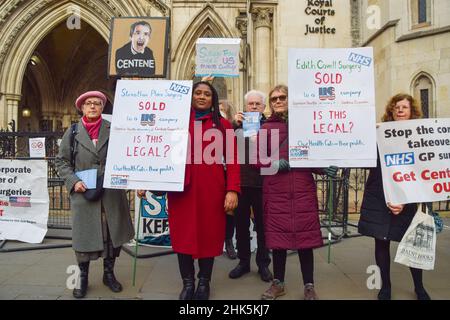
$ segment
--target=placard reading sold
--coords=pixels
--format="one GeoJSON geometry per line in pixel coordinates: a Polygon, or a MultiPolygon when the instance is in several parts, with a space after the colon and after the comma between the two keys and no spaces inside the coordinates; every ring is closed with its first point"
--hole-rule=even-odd
{"type": "Polygon", "coordinates": [[[383,178],[383,187],[386,201],[396,204],[442,201],[450,199],[450,117],[440,119],[426,119],[388,122],[380,124],[377,130],[377,138],[380,155],[380,160],[383,178]]]}
{"type": "Polygon", "coordinates": [[[105,173],[104,188],[179,191],[183,191],[187,148],[192,86],[192,81],[148,80],[119,80],[117,84],[105,173]]]}
{"type": "Polygon", "coordinates": [[[342,167],[376,167],[376,127],[373,57],[372,48],[350,48],[348,49],[289,49],[289,162],[292,167],[327,167],[331,165],[342,167]]]}

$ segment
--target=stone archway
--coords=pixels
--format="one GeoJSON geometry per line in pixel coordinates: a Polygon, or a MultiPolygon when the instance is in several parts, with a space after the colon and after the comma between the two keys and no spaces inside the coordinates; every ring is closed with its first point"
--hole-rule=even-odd
{"type": "Polygon", "coordinates": [[[80,93],[90,90],[100,90],[112,97],[114,90],[114,79],[107,79],[106,74],[108,62],[108,43],[88,24],[82,21],[79,29],[68,30],[64,22],[55,27],[39,44],[34,51],[25,71],[25,78],[35,82],[34,86],[38,88],[40,101],[36,102],[35,92],[22,89],[22,98],[19,104],[19,116],[18,129],[22,130],[26,128],[25,124],[21,116],[24,106],[29,108],[33,122],[31,126],[36,130],[45,131],[59,131],[70,126],[72,122],[77,121],[79,117],[74,107],[74,101],[80,93]],[[34,117],[33,114],[38,114],[39,118],[34,117]]]}
{"type": "MultiPolygon", "coordinates": [[[[47,1],[43,1],[29,5],[23,8],[17,8],[16,17],[5,29],[4,35],[1,40],[4,45],[2,48],[0,63],[0,92],[4,93],[5,97],[0,100],[0,110],[4,110],[3,116],[0,123],[1,127],[6,127],[6,123],[11,119],[18,121],[19,104],[22,97],[22,88],[24,76],[30,60],[35,50],[44,38],[54,29],[59,25],[66,22],[67,18],[71,16],[73,12],[73,3],[68,1],[60,3],[54,3],[47,1]],[[8,39],[3,42],[4,38],[8,39]]],[[[79,13],[84,20],[89,21],[92,25],[101,35],[106,41],[108,38],[108,20],[102,20],[100,15],[94,13],[91,9],[79,6],[79,13]]]]}
{"type": "MultiPolygon", "coordinates": [[[[171,59],[173,71],[171,75],[173,79],[191,79],[198,80],[194,75],[196,42],[198,38],[205,37],[230,38],[238,38],[241,36],[237,33],[233,33],[230,26],[221,18],[212,5],[208,3],[195,15],[184,30],[178,37],[181,41],[175,44],[172,53],[171,59]]],[[[230,100],[236,106],[241,100],[242,93],[239,79],[223,78],[219,78],[214,80],[213,84],[218,91],[221,98],[230,100]]]]}
{"type": "MultiPolygon", "coordinates": [[[[18,121],[19,108],[23,95],[23,86],[30,60],[41,42],[54,30],[67,22],[69,18],[79,19],[88,26],[97,32],[104,43],[108,44],[110,29],[110,21],[112,17],[129,16],[141,16],[146,14],[146,8],[137,2],[127,2],[116,0],[103,1],[77,0],[70,1],[66,0],[58,1],[43,0],[39,1],[11,0],[6,0],[0,4],[0,110],[0,128],[6,129],[10,120],[18,121]]],[[[160,5],[160,1],[154,0],[148,4],[167,15],[167,8],[160,5]]],[[[69,89],[76,90],[76,86],[65,87],[64,95],[69,89]]],[[[32,77],[27,76],[28,82],[32,81],[32,77]]],[[[74,98],[67,96],[68,101],[74,98]]],[[[61,116],[56,113],[55,117],[61,116]]],[[[104,73],[106,78],[106,67],[104,73]]]]}

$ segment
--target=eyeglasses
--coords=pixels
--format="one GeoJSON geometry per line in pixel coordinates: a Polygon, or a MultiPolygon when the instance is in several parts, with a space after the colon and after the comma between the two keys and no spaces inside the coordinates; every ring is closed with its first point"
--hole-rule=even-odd
{"type": "Polygon", "coordinates": [[[87,102],[84,102],[83,105],[86,106],[94,105],[95,107],[99,107],[103,104],[101,102],[97,101],[91,101],[87,102]]]}
{"type": "Polygon", "coordinates": [[[409,110],[410,108],[410,106],[409,106],[398,105],[394,106],[393,110],[396,111],[405,110],[409,110]]]}
{"type": "Polygon", "coordinates": [[[276,103],[279,99],[281,102],[285,102],[287,98],[287,96],[285,95],[282,95],[278,96],[274,96],[270,98],[270,102],[272,103],[276,103]]]}
{"type": "Polygon", "coordinates": [[[258,107],[262,105],[260,102],[250,102],[252,103],[247,103],[248,106],[254,106],[258,107]]]}

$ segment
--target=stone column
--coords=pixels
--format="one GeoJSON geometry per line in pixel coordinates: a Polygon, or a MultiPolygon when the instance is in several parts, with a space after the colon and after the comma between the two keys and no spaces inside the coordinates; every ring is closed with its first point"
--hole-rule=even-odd
{"type": "Polygon", "coordinates": [[[267,93],[272,85],[272,68],[271,53],[273,49],[272,38],[272,29],[273,15],[274,11],[273,7],[252,7],[251,11],[254,29],[254,59],[253,64],[254,78],[253,82],[254,88],[267,93]]]}
{"type": "Polygon", "coordinates": [[[9,126],[10,123],[14,123],[14,130],[18,131],[18,108],[21,97],[20,95],[11,94],[7,94],[5,95],[6,101],[6,107],[5,118],[3,122],[3,127],[11,129],[9,126]]]}

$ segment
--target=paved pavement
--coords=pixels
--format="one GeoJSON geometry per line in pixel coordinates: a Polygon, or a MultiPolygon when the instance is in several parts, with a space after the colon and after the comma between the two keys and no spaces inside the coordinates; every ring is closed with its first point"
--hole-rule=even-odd
{"type": "MultiPolygon", "coordinates": [[[[69,300],[73,299],[71,291],[65,286],[70,274],[66,273],[69,266],[75,264],[74,254],[70,247],[65,248],[11,252],[0,252],[0,299],[5,300],[69,300]]],[[[355,299],[376,300],[377,290],[368,290],[366,283],[369,275],[366,271],[369,265],[374,265],[374,240],[366,237],[349,237],[331,246],[331,263],[327,263],[328,247],[323,247],[314,251],[315,259],[315,274],[316,290],[320,299],[327,300],[355,299]]],[[[176,256],[172,254],[145,259],[137,259],[135,287],[132,285],[133,263],[134,259],[123,251],[116,265],[116,276],[125,288],[122,292],[115,294],[102,284],[102,260],[92,262],[89,280],[89,289],[86,299],[133,299],[172,300],[177,299],[181,286],[176,256]]],[[[237,264],[237,260],[231,260],[224,256],[216,258],[211,289],[211,300],[257,300],[269,285],[260,279],[252,256],[252,271],[239,279],[228,279],[228,272],[237,264]]],[[[424,283],[432,299],[450,299],[450,227],[450,218],[443,219],[447,227],[438,235],[437,248],[436,270],[424,272],[424,283]]],[[[392,262],[391,268],[392,298],[398,300],[411,300],[416,298],[413,289],[412,279],[407,267],[392,262]]],[[[290,253],[287,259],[286,282],[287,294],[279,300],[291,300],[304,299],[297,253],[290,253]]],[[[46,239],[38,248],[48,245],[70,245],[70,240],[46,239]]],[[[150,254],[168,251],[165,249],[139,247],[139,254],[150,254]]],[[[2,249],[10,249],[30,245],[9,241],[2,249]]],[[[395,255],[397,244],[393,243],[391,247],[392,260],[395,255]]],[[[55,231],[49,230],[50,235],[55,231]]],[[[352,227],[350,231],[356,232],[352,227]]]]}

